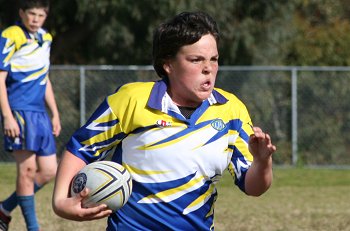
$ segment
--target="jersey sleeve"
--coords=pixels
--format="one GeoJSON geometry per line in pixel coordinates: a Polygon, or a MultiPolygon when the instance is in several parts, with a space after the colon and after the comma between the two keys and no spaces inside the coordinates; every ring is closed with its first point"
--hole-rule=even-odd
{"type": "Polygon", "coordinates": [[[240,111],[239,124],[237,131],[237,138],[234,143],[232,149],[232,156],[229,164],[228,169],[232,176],[234,176],[235,184],[245,193],[244,181],[245,183],[245,176],[253,160],[253,157],[248,148],[248,143],[250,135],[253,134],[253,128],[251,120],[247,110],[244,105],[240,111]]]}
{"type": "Polygon", "coordinates": [[[104,159],[117,144],[124,138],[124,134],[122,130],[120,125],[119,120],[113,112],[108,103],[107,97],[91,116],[87,123],[75,132],[69,141],[66,146],[67,150],[71,152],[75,155],[80,158],[87,163],[90,163],[97,160],[104,159]]]}
{"type": "Polygon", "coordinates": [[[17,26],[12,26],[8,28],[1,32],[0,41],[0,70],[3,70],[8,72],[10,69],[9,61],[15,52],[17,50],[24,44],[26,43],[26,38],[21,28],[17,26]]]}
{"type": "Polygon", "coordinates": [[[6,71],[8,72],[10,68],[9,61],[15,51],[15,43],[14,39],[9,38],[7,35],[6,31],[5,31],[1,33],[0,42],[0,70],[6,71]]]}
{"type": "Polygon", "coordinates": [[[122,86],[115,92],[107,97],[95,111],[85,125],[83,126],[74,133],[66,147],[68,150],[87,163],[90,163],[94,161],[104,159],[108,154],[112,154],[112,150],[126,137],[139,126],[139,123],[135,122],[135,108],[140,107],[143,112],[144,106],[139,105],[146,105],[148,97],[144,97],[145,94],[149,95],[149,91],[155,83],[143,84],[145,83],[129,83],[122,86]],[[149,89],[144,93],[140,93],[141,89],[149,89]]]}

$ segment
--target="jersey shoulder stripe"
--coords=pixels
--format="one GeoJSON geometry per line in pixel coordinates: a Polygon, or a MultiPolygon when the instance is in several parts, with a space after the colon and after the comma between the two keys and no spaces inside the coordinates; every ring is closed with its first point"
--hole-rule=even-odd
{"type": "Polygon", "coordinates": [[[27,40],[26,36],[24,32],[20,26],[15,25],[9,27],[2,32],[1,37],[2,37],[10,41],[10,42],[15,44],[15,49],[17,50],[27,42],[27,40]]]}

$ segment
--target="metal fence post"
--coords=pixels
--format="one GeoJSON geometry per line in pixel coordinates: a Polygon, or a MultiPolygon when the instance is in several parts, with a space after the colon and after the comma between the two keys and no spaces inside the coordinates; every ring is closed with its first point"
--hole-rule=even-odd
{"type": "Polygon", "coordinates": [[[80,101],[80,126],[81,126],[85,123],[86,111],[86,100],[85,83],[85,68],[82,66],[80,66],[80,101]]]}
{"type": "Polygon", "coordinates": [[[297,164],[298,158],[298,134],[297,117],[298,117],[297,108],[297,68],[293,66],[292,71],[291,87],[292,103],[291,107],[292,113],[292,125],[291,123],[292,129],[292,164],[295,166],[297,164]]]}

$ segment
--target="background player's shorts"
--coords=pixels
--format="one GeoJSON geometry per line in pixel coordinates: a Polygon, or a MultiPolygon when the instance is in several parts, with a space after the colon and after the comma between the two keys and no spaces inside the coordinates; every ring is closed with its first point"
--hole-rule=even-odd
{"type": "Polygon", "coordinates": [[[35,152],[39,156],[48,156],[56,153],[56,146],[54,136],[52,133],[52,125],[49,117],[46,112],[24,111],[12,111],[15,118],[19,125],[20,129],[20,136],[15,138],[4,136],[4,142],[5,150],[9,151],[20,150],[29,150],[35,152]]]}

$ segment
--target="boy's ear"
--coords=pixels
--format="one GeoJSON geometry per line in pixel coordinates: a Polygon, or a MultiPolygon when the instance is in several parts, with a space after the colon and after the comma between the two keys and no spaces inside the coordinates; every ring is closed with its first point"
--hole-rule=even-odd
{"type": "Polygon", "coordinates": [[[163,64],[163,68],[168,75],[171,71],[172,69],[171,63],[168,61],[163,64]]]}
{"type": "Polygon", "coordinates": [[[22,18],[24,14],[24,11],[21,9],[19,9],[19,16],[22,18]]]}

